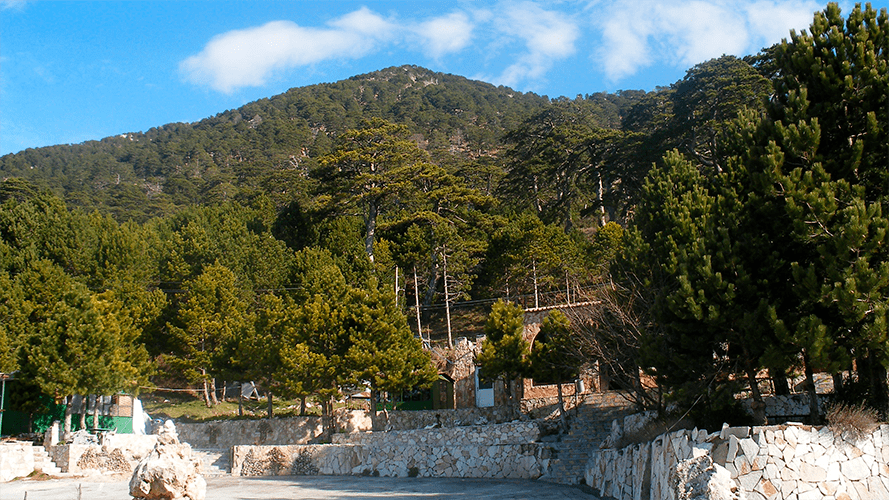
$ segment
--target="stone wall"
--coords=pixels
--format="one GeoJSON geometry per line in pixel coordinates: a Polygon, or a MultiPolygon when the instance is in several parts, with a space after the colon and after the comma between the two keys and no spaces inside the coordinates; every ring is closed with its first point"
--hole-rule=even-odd
{"type": "MultiPolygon", "coordinates": [[[[770,395],[763,396],[763,402],[766,404],[765,411],[770,423],[793,421],[807,420],[810,411],[808,403],[809,399],[807,394],[792,394],[784,396],[770,395]]],[[[748,412],[752,414],[751,405],[753,400],[745,399],[743,403],[748,412]]]]}
{"type": "Polygon", "coordinates": [[[65,473],[79,473],[90,470],[121,472],[131,472],[137,463],[152,450],[157,442],[157,435],[114,434],[106,436],[101,444],[59,444],[47,447],[47,452],[54,463],[65,473]]]}
{"type": "Polygon", "coordinates": [[[889,426],[882,425],[859,441],[838,437],[826,427],[816,428],[799,424],[759,427],[724,428],[721,432],[709,434],[705,431],[683,430],[663,435],[650,442],[619,449],[601,449],[589,461],[585,477],[587,484],[605,498],[628,499],[674,499],[670,483],[671,474],[679,463],[701,456],[709,456],[713,463],[727,469],[740,492],[741,497],[750,500],[856,500],[889,498],[889,426]]]}
{"type": "Polygon", "coordinates": [[[7,482],[17,477],[24,477],[31,473],[35,470],[35,465],[33,447],[30,442],[2,442],[0,445],[0,482],[7,482]]]}
{"type": "Polygon", "coordinates": [[[474,407],[451,410],[392,411],[385,415],[379,412],[378,417],[381,427],[390,430],[401,430],[422,429],[430,426],[449,427],[457,427],[471,425],[479,425],[509,422],[520,417],[517,408],[509,407],[496,407],[479,408],[474,407]]]}
{"type": "Polygon", "coordinates": [[[537,479],[547,470],[551,453],[548,447],[535,442],[540,434],[535,422],[516,422],[506,424],[464,427],[336,435],[332,445],[282,446],[241,446],[233,448],[232,461],[232,473],[236,475],[314,475],[318,474],[341,475],[377,475],[395,477],[471,477],[537,479]]]}
{"type": "MultiPolygon", "coordinates": [[[[229,449],[234,446],[245,445],[298,445],[309,444],[322,434],[321,417],[294,417],[256,420],[228,420],[197,423],[177,423],[176,427],[180,440],[189,443],[194,449],[229,449]]],[[[396,430],[418,429],[432,426],[451,427],[508,422],[519,417],[516,409],[501,407],[486,408],[467,408],[456,410],[438,410],[378,412],[378,422],[381,429],[396,430]]],[[[338,432],[352,433],[371,430],[372,426],[369,412],[362,410],[336,411],[338,432]]]]}
{"type": "Polygon", "coordinates": [[[226,420],[197,423],[175,423],[180,441],[188,443],[195,449],[226,449],[240,445],[281,445],[306,444],[322,434],[321,417],[297,417],[282,419],[277,418],[257,420],[226,420]]]}

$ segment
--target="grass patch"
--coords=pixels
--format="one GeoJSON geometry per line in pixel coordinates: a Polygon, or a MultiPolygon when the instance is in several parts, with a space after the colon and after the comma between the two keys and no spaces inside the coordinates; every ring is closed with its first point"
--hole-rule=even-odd
{"type": "MultiPolygon", "coordinates": [[[[268,404],[266,399],[256,400],[243,400],[243,416],[239,415],[237,399],[220,400],[218,405],[207,407],[202,399],[197,393],[179,392],[174,393],[158,391],[140,396],[144,409],[152,418],[171,419],[186,422],[201,422],[215,420],[259,419],[267,417],[267,410],[268,404]]],[[[284,418],[300,416],[300,400],[273,398],[273,416],[284,418]]],[[[307,408],[306,415],[311,416],[321,416],[321,409],[315,402],[310,400],[313,405],[307,408]]],[[[363,409],[363,405],[359,403],[347,404],[335,404],[335,408],[346,407],[357,409],[363,409]]]]}

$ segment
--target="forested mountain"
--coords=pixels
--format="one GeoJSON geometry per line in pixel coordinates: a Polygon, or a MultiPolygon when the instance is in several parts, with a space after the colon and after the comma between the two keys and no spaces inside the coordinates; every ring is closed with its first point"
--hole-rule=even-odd
{"type": "MultiPolygon", "coordinates": [[[[888,15],[858,6],[844,19],[835,3],[817,15],[811,29],[746,60],[726,55],[694,66],[681,80],[654,92],[631,91],[550,99],[405,65],[333,83],[300,88],[191,124],[173,124],[93,142],[28,150],[0,160],[0,372],[18,370],[46,396],[121,391],[161,368],[204,388],[208,405],[215,377],[256,379],[279,394],[320,397],[327,404],[344,386],[367,385],[375,394],[430,382],[430,351],[445,360],[455,336],[481,333],[484,315],[499,298],[529,307],[588,298],[602,304],[591,316],[570,319],[576,357],[571,362],[607,362],[613,383],[634,394],[641,407],[663,410],[670,400],[703,419],[737,418],[736,395],[745,390],[764,408],[758,388],[766,369],[777,392],[787,391],[787,374],[803,374],[814,392],[813,371],[835,374],[839,398],[889,409],[889,300],[889,197],[887,191],[888,15]],[[126,379],[99,376],[108,364],[116,364],[126,379]],[[480,311],[453,315],[459,303],[480,305],[480,311]],[[641,383],[642,370],[654,378],[657,388],[641,383]]],[[[500,367],[500,354],[522,357],[527,348],[511,340],[482,357],[500,367]]]]}
{"type": "MultiPolygon", "coordinates": [[[[437,73],[414,66],[394,67],[336,82],[291,89],[283,94],[263,99],[194,123],[171,123],[140,133],[128,133],[75,145],[61,145],[28,150],[0,158],[0,176],[24,178],[63,197],[69,205],[112,213],[117,219],[144,221],[151,217],[169,214],[185,206],[232,200],[248,202],[260,194],[269,195],[278,206],[306,197],[306,177],[318,158],[330,152],[336,137],[345,130],[357,128],[362,119],[375,117],[406,125],[421,148],[429,152],[435,163],[452,168],[472,162],[488,162],[502,154],[504,132],[515,129],[525,118],[552,105],[550,99],[452,75],[437,73]]],[[[619,128],[621,114],[640,93],[610,95],[598,94],[585,98],[595,104],[597,126],[619,128]]]]}

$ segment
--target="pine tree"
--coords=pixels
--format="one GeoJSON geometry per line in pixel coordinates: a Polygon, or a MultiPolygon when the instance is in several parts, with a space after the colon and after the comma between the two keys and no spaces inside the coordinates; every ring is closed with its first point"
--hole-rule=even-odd
{"type": "Polygon", "coordinates": [[[179,345],[177,352],[171,359],[171,364],[181,369],[190,381],[202,383],[205,404],[209,407],[216,403],[215,388],[215,378],[230,368],[231,355],[238,338],[242,337],[252,324],[247,304],[233,272],[217,263],[207,267],[198,277],[183,284],[188,294],[178,313],[177,321],[168,324],[168,329],[179,345]]]}
{"type": "Polygon", "coordinates": [[[482,345],[482,349],[476,358],[476,362],[482,369],[486,377],[499,378],[503,381],[509,403],[514,405],[516,396],[511,387],[517,379],[530,375],[530,367],[528,359],[530,346],[523,336],[524,327],[523,312],[519,306],[513,303],[499,300],[493,306],[485,324],[484,331],[486,337],[482,345]]]}
{"type": "Polygon", "coordinates": [[[376,411],[377,397],[381,391],[396,393],[418,387],[428,387],[437,377],[437,372],[431,361],[429,354],[423,350],[420,341],[411,333],[404,315],[395,305],[394,296],[373,286],[366,289],[352,289],[347,303],[343,305],[349,312],[348,327],[350,332],[349,347],[344,358],[352,380],[357,384],[369,383],[371,391],[371,407],[373,426],[377,427],[376,411]]]}
{"type": "Polygon", "coordinates": [[[562,384],[577,378],[579,374],[578,360],[573,356],[574,349],[571,334],[571,327],[569,319],[560,311],[554,310],[547,315],[541,324],[539,333],[534,341],[529,360],[531,373],[535,383],[555,383],[557,387],[560,421],[563,432],[567,431],[562,384]]]}
{"type": "Polygon", "coordinates": [[[889,107],[889,15],[857,4],[845,20],[837,4],[829,4],[825,10],[816,14],[809,32],[795,33],[771,51],[777,71],[774,99],[769,103],[765,119],[748,118],[741,130],[739,161],[750,171],[763,205],[774,217],[767,225],[777,243],[775,250],[792,271],[792,293],[798,300],[788,307],[772,306],[771,316],[785,343],[799,348],[809,382],[813,415],[818,415],[811,376],[813,368],[835,372],[849,367],[850,358],[858,359],[859,375],[871,404],[885,409],[889,401],[885,367],[889,364],[887,337],[887,296],[889,292],[889,240],[887,236],[889,201],[889,151],[885,148],[889,126],[885,112],[889,107]]]}
{"type": "Polygon", "coordinates": [[[338,214],[347,214],[354,209],[364,220],[365,253],[373,263],[378,219],[389,211],[393,205],[410,199],[413,191],[412,178],[416,164],[426,162],[427,155],[413,142],[408,139],[409,132],[406,126],[393,124],[378,118],[363,121],[361,128],[346,131],[339,139],[339,149],[320,160],[322,168],[315,174],[324,185],[326,192],[320,203],[338,214]]]}

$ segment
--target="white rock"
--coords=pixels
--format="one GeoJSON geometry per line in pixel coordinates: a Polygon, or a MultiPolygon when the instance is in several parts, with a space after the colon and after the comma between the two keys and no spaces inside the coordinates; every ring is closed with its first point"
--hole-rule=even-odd
{"type": "Polygon", "coordinates": [[[862,457],[859,457],[841,464],[840,465],[840,471],[845,478],[852,481],[856,481],[864,479],[870,475],[870,469],[865,462],[862,457]]]}
{"type": "Polygon", "coordinates": [[[728,471],[717,464],[713,464],[707,456],[680,462],[672,472],[670,479],[671,487],[677,500],[689,500],[693,499],[708,500],[738,500],[740,496],[740,489],[738,485],[731,477],[728,471]]]}
{"type": "Polygon", "coordinates": [[[827,471],[821,467],[804,462],[800,464],[799,471],[800,479],[805,482],[814,483],[825,481],[827,477],[827,471]]]}
{"type": "Polygon", "coordinates": [[[135,498],[143,498],[149,500],[182,499],[191,500],[203,500],[206,495],[206,483],[204,479],[199,473],[201,465],[200,460],[192,457],[190,445],[186,444],[179,444],[173,433],[161,433],[162,438],[152,451],[139,463],[134,471],[129,484],[130,495],[135,498]]]}

